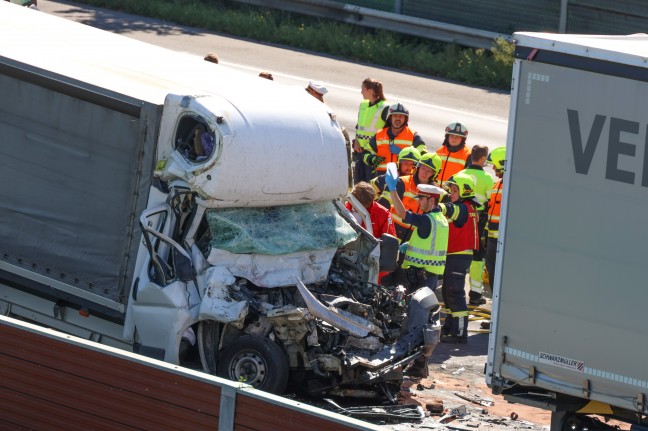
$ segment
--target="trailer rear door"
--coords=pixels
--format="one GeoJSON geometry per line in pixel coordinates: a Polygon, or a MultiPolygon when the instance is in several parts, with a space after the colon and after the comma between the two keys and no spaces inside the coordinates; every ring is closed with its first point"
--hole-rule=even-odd
{"type": "MultiPolygon", "coordinates": [[[[648,372],[645,347],[648,343],[648,333],[645,329],[645,309],[648,299],[646,284],[646,266],[648,190],[648,68],[638,66],[637,55],[615,55],[614,50],[589,48],[583,39],[572,45],[545,35],[536,37],[521,35],[518,42],[504,187],[503,216],[495,277],[494,328],[491,335],[487,379],[492,386],[518,384],[539,387],[578,397],[589,398],[632,410],[648,390],[648,372]]],[[[616,45],[628,47],[619,36],[616,45]]],[[[614,44],[607,38],[604,43],[613,48],[614,44]]]]}

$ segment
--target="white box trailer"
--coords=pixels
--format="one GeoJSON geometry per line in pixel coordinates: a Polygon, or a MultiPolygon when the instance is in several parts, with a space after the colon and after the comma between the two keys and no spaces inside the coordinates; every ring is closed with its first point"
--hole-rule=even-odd
{"type": "Polygon", "coordinates": [[[633,423],[633,429],[648,429],[645,416],[648,411],[648,337],[645,308],[648,303],[646,268],[648,177],[648,35],[617,36],[565,35],[534,33],[514,33],[516,43],[502,212],[493,297],[493,324],[488,352],[487,382],[494,393],[502,393],[511,401],[552,409],[551,431],[571,429],[609,429],[587,416],[593,413],[633,423]]]}

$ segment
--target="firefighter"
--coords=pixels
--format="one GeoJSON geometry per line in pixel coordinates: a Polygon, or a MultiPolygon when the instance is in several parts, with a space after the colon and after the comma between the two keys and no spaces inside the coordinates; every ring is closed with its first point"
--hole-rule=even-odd
{"type": "MultiPolygon", "coordinates": [[[[396,191],[396,184],[398,179],[393,177],[388,173],[386,177],[387,186],[390,191],[394,206],[399,216],[408,223],[415,227],[410,241],[406,246],[401,270],[406,274],[405,284],[411,293],[424,286],[428,287],[433,290],[436,288],[438,275],[443,274],[448,242],[449,229],[448,222],[439,209],[437,205],[443,190],[436,186],[428,184],[418,184],[417,189],[418,193],[417,197],[422,214],[417,214],[406,210],[396,191]]],[[[428,377],[427,357],[425,355],[416,359],[414,363],[406,370],[406,374],[415,377],[428,377]]]]}
{"type": "Polygon", "coordinates": [[[428,152],[425,144],[419,135],[408,127],[409,117],[409,110],[401,103],[396,103],[389,106],[387,113],[387,126],[377,132],[375,136],[371,138],[367,149],[363,151],[363,159],[366,164],[372,167],[374,171],[372,179],[377,176],[385,173],[387,163],[397,161],[400,151],[405,148],[411,146],[415,148],[422,154],[428,152]]]}
{"type": "Polygon", "coordinates": [[[305,88],[306,92],[324,104],[324,95],[328,93],[328,91],[324,84],[318,81],[313,81],[311,80],[305,88]]]}
{"type": "Polygon", "coordinates": [[[397,214],[414,227],[410,241],[403,248],[405,254],[402,265],[407,277],[408,292],[412,292],[421,287],[426,286],[434,290],[437,284],[438,277],[444,273],[448,243],[449,229],[448,221],[438,206],[438,201],[443,192],[441,188],[428,184],[418,184],[417,189],[418,193],[416,198],[419,202],[420,214],[406,210],[394,188],[389,187],[397,214]]]}
{"type": "Polygon", "coordinates": [[[449,191],[451,203],[443,203],[439,205],[442,212],[450,223],[447,256],[442,286],[442,296],[447,310],[440,341],[446,343],[463,344],[467,343],[468,333],[468,314],[465,290],[465,279],[471,263],[474,250],[478,250],[479,240],[477,226],[478,222],[477,207],[478,205],[475,200],[474,183],[471,177],[462,173],[457,173],[448,179],[445,184],[449,191]]]}
{"type": "Polygon", "coordinates": [[[444,188],[444,184],[449,178],[467,167],[469,163],[470,150],[466,146],[466,142],[468,131],[466,127],[462,123],[454,122],[445,127],[445,138],[441,147],[436,151],[442,160],[442,167],[438,179],[440,185],[444,188]]]}
{"type": "MultiPolygon", "coordinates": [[[[411,174],[415,172],[421,156],[418,150],[413,147],[408,147],[399,152],[398,162],[399,178],[397,184],[397,193],[404,204],[406,209],[414,212],[418,212],[418,204],[414,197],[417,196],[416,183],[410,180],[412,176],[411,174]]],[[[392,215],[396,228],[396,236],[400,239],[406,241],[409,239],[409,234],[410,226],[405,224],[396,213],[392,205],[390,193],[386,186],[385,179],[385,175],[380,175],[371,182],[378,195],[378,202],[387,208],[391,208],[392,215]]]]}
{"type": "Polygon", "coordinates": [[[364,100],[360,104],[358,114],[358,118],[355,130],[355,138],[353,142],[353,154],[354,166],[353,170],[354,178],[354,182],[370,181],[373,176],[373,168],[367,165],[362,159],[363,151],[368,150],[370,139],[375,136],[376,132],[384,128],[387,118],[388,103],[384,95],[382,82],[367,77],[362,83],[361,88],[361,93],[364,100]]]}
{"type": "MultiPolygon", "coordinates": [[[[478,213],[479,220],[478,227],[478,232],[479,238],[482,238],[486,224],[488,215],[488,199],[494,184],[494,180],[491,174],[485,171],[484,168],[488,155],[488,147],[484,146],[476,145],[472,147],[470,159],[472,164],[460,172],[470,176],[473,180],[475,188],[475,198],[479,204],[478,213]]],[[[470,291],[469,292],[469,304],[473,306],[477,306],[487,303],[483,296],[483,290],[482,275],[484,267],[484,261],[485,249],[480,244],[479,249],[474,252],[469,272],[470,291]]]]}
{"type": "Polygon", "coordinates": [[[500,213],[504,175],[504,169],[506,158],[506,147],[497,147],[488,156],[487,162],[492,164],[496,175],[498,179],[494,185],[490,195],[488,214],[488,220],[486,230],[486,254],[485,258],[489,284],[491,292],[493,288],[497,246],[499,235],[499,231],[500,213]]]}

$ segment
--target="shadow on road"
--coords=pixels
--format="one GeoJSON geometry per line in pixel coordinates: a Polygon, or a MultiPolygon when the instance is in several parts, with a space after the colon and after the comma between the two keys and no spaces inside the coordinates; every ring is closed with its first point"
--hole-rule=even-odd
{"type": "Polygon", "coordinates": [[[489,334],[477,334],[469,336],[468,344],[453,344],[439,343],[432,354],[429,360],[429,364],[441,364],[453,357],[485,356],[487,354],[489,334]]]}
{"type": "Polygon", "coordinates": [[[186,27],[183,27],[155,19],[141,17],[133,15],[125,15],[124,13],[85,5],[78,5],[62,1],[57,2],[70,8],[56,13],[57,15],[66,17],[87,25],[98,28],[121,34],[125,34],[138,31],[154,34],[161,36],[176,35],[193,35],[197,36],[201,35],[201,31],[194,31],[186,27]]]}

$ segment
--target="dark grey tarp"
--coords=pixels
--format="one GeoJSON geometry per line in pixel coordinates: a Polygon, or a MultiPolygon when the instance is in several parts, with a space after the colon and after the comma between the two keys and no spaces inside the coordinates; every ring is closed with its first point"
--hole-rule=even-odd
{"type": "Polygon", "coordinates": [[[147,136],[144,121],[157,122],[157,106],[127,113],[114,109],[114,100],[99,97],[94,102],[65,95],[54,89],[23,82],[7,76],[0,77],[0,260],[120,302],[130,284],[140,235],[137,218],[147,201],[156,127],[150,127],[147,136]]]}

